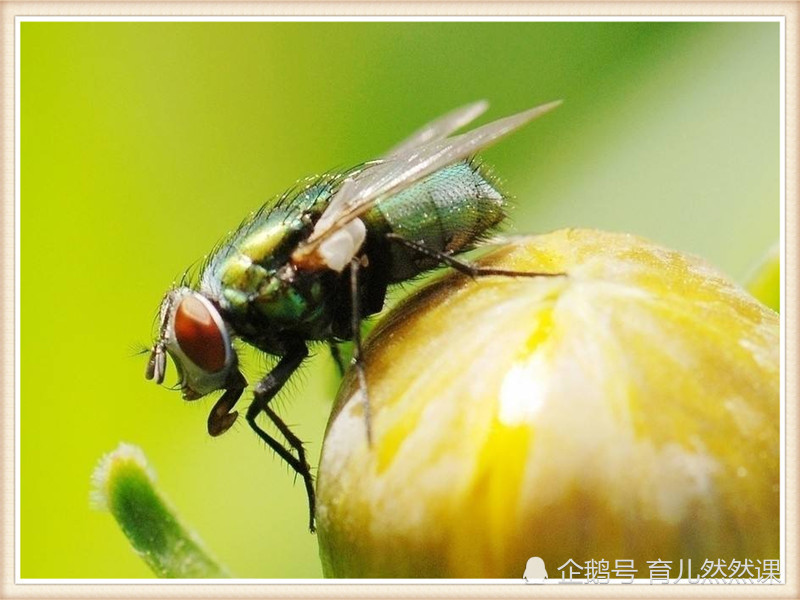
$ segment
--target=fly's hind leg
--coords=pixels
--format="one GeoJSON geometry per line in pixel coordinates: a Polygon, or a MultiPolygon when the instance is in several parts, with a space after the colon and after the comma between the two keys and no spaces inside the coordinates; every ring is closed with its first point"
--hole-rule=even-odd
{"type": "Polygon", "coordinates": [[[359,387],[363,397],[367,442],[371,447],[372,441],[371,410],[366,378],[362,361],[361,330],[361,316],[359,286],[358,280],[359,270],[362,265],[360,257],[354,257],[350,263],[350,281],[351,303],[352,310],[351,315],[351,329],[353,340],[353,354],[351,362],[356,371],[359,387]]]}
{"type": "Polygon", "coordinates": [[[543,272],[519,271],[479,266],[452,256],[448,254],[428,247],[423,244],[410,240],[393,233],[386,233],[386,239],[404,246],[420,254],[436,260],[472,277],[495,275],[513,277],[555,277],[566,276],[561,272],[555,273],[543,272]]]}
{"type": "Polygon", "coordinates": [[[268,405],[291,375],[308,355],[308,351],[304,344],[297,347],[282,358],[272,371],[267,374],[256,386],[254,392],[254,400],[247,410],[246,418],[251,427],[262,440],[269,446],[303,478],[308,498],[309,518],[309,528],[312,534],[315,530],[315,495],[312,477],[302,442],[268,405]],[[257,416],[262,412],[268,417],[296,453],[296,456],[282,444],[263,430],[256,421],[257,416]]]}

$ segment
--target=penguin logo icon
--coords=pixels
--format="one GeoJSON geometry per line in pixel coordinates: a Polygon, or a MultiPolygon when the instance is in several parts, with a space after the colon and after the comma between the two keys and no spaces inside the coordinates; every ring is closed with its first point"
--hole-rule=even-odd
{"type": "Polygon", "coordinates": [[[528,559],[523,577],[527,583],[534,583],[543,584],[544,580],[548,578],[544,561],[539,557],[535,556],[528,559]]]}

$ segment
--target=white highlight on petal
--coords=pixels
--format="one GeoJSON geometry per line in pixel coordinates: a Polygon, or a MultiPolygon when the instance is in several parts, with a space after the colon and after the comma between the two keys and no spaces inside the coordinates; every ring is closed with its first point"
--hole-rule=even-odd
{"type": "Polygon", "coordinates": [[[714,480],[720,469],[719,463],[709,454],[702,444],[698,444],[696,448],[686,449],[675,443],[669,443],[658,449],[651,447],[652,457],[646,464],[651,465],[647,473],[640,473],[646,483],[640,487],[643,496],[650,501],[646,503],[654,507],[658,518],[667,523],[676,524],[691,518],[691,511],[704,503],[713,502],[715,489],[714,480]]]}
{"type": "Polygon", "coordinates": [[[532,422],[535,416],[543,409],[548,391],[548,385],[549,377],[547,361],[543,353],[535,352],[527,361],[518,363],[512,366],[502,382],[499,396],[500,404],[498,417],[502,424],[512,426],[532,422]]]}
{"type": "Polygon", "coordinates": [[[334,271],[341,272],[360,249],[366,237],[366,227],[361,219],[354,219],[332,234],[320,244],[318,252],[326,265],[334,271]]]}

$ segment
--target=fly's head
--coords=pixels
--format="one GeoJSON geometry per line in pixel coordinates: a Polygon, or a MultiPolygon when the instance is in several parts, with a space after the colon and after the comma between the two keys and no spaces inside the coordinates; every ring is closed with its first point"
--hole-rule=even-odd
{"type": "Polygon", "coordinates": [[[180,378],[179,382],[184,400],[194,400],[216,390],[223,389],[231,376],[237,372],[237,359],[226,324],[216,307],[203,295],[189,288],[182,287],[170,291],[161,303],[159,335],[152,348],[146,371],[146,378],[161,384],[165,377],[167,354],[173,359],[180,378]]]}

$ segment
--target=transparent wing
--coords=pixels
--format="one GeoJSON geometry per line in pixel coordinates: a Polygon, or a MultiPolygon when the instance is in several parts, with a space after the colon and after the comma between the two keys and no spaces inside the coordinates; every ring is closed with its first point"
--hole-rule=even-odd
{"type": "MultiPolygon", "coordinates": [[[[435,137],[421,145],[411,145],[392,154],[374,166],[359,172],[352,178],[345,181],[333,197],[325,211],[316,224],[313,232],[301,249],[302,253],[310,252],[331,233],[353,220],[371,208],[378,200],[406,188],[428,175],[456,162],[465,159],[536,118],[558,106],[562,101],[556,101],[495,121],[460,135],[443,139],[435,137]]],[[[440,120],[442,121],[461,111],[454,111],[440,120]]],[[[416,138],[416,133],[409,141],[416,138]]]]}
{"type": "Polygon", "coordinates": [[[487,101],[483,100],[458,108],[427,124],[384,154],[386,158],[395,156],[434,140],[444,139],[457,130],[471,122],[485,112],[489,105],[487,101]]]}
{"type": "MultiPolygon", "coordinates": [[[[487,101],[483,100],[458,108],[429,123],[386,152],[383,158],[371,162],[368,167],[371,171],[375,166],[397,159],[412,150],[430,142],[443,139],[458,129],[466,125],[485,112],[489,105],[487,101]]],[[[347,205],[347,199],[351,197],[352,179],[359,180],[366,169],[362,169],[345,181],[339,191],[330,202],[317,226],[320,231],[332,224],[337,216],[344,212],[347,205]]]]}

